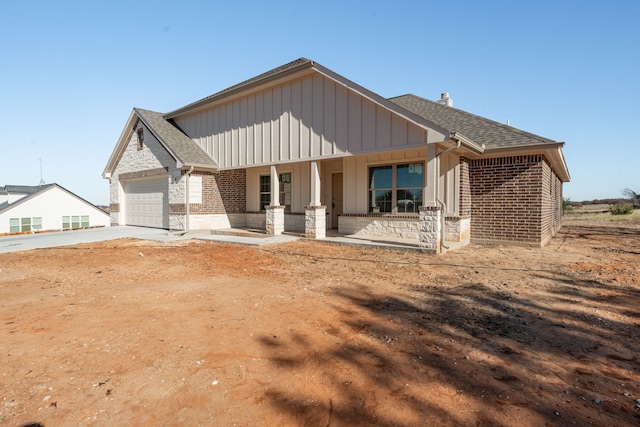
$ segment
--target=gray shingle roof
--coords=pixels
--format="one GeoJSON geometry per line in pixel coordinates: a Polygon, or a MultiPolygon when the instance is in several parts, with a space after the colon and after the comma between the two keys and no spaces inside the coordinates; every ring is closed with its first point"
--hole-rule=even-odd
{"type": "Polygon", "coordinates": [[[15,186],[11,185],[2,187],[0,189],[12,189],[17,193],[23,193],[30,192],[25,196],[11,203],[5,202],[0,205],[0,213],[1,213],[21,204],[38,196],[39,193],[42,193],[51,188],[56,187],[81,201],[107,214],[104,210],[91,203],[61,186],[55,183],[53,183],[35,186],[21,186],[19,185],[15,186]],[[15,191],[19,189],[26,190],[28,191],[15,191]]]}
{"type": "Polygon", "coordinates": [[[447,106],[410,94],[388,99],[390,101],[423,118],[452,132],[459,132],[478,144],[485,144],[487,150],[493,149],[558,143],[556,141],[523,131],[519,129],[506,125],[451,107],[447,106]]]}
{"type": "Polygon", "coordinates": [[[185,134],[171,121],[165,120],[162,113],[137,108],[133,109],[147,127],[171,153],[183,165],[215,168],[217,166],[213,159],[196,143],[185,134]]]}
{"type": "Polygon", "coordinates": [[[0,186],[0,194],[14,193],[23,194],[31,194],[36,192],[52,184],[46,185],[29,186],[23,185],[10,185],[0,186]]]}

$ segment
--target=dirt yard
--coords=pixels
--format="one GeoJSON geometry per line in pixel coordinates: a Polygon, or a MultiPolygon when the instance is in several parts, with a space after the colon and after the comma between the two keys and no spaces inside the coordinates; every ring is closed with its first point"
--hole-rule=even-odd
{"type": "Polygon", "coordinates": [[[392,426],[635,426],[640,425],[640,223],[567,221],[558,236],[542,249],[473,245],[443,256],[429,256],[417,252],[359,248],[308,241],[256,248],[196,240],[170,244],[128,240],[0,255],[0,425],[81,426],[342,426],[365,425],[392,426]]]}

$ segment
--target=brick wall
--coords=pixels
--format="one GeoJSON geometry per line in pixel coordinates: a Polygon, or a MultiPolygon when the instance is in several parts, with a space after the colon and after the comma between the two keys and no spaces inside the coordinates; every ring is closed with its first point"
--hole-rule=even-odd
{"type": "Polygon", "coordinates": [[[562,210],[562,183],[549,165],[545,160],[542,165],[543,172],[542,193],[542,215],[541,240],[543,244],[555,235],[561,225],[563,211],[562,210]]]}
{"type": "MultiPolygon", "coordinates": [[[[543,217],[546,222],[552,207],[550,201],[543,205],[545,167],[548,167],[542,155],[525,155],[496,158],[469,160],[470,189],[472,213],[471,222],[471,239],[475,241],[490,241],[540,245],[544,243],[543,234],[543,217]]],[[[553,184],[557,191],[559,185],[553,184]]]]}
{"type": "MultiPolygon", "coordinates": [[[[246,169],[238,169],[215,172],[194,172],[191,176],[198,176],[202,177],[202,204],[190,204],[190,214],[196,215],[242,213],[246,211],[246,169]]],[[[171,204],[170,209],[171,213],[178,214],[184,214],[186,209],[183,204],[171,204]]]]}

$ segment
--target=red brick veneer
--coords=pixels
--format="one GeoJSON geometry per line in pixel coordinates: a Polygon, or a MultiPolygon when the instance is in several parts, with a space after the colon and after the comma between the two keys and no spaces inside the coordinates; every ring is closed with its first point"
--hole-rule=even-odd
{"type": "Polygon", "coordinates": [[[471,241],[507,242],[532,245],[542,245],[553,236],[560,226],[562,211],[562,185],[542,154],[468,160],[471,203],[471,241]]]}
{"type": "MultiPolygon", "coordinates": [[[[219,214],[242,213],[246,211],[246,169],[237,169],[215,172],[194,172],[191,176],[202,176],[202,204],[190,204],[190,214],[219,214]]],[[[171,214],[184,214],[186,209],[184,204],[171,204],[170,208],[171,214]]]]}

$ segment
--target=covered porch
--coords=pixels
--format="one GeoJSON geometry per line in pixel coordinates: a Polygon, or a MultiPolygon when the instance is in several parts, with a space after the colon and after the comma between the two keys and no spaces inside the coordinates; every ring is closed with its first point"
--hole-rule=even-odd
{"type": "Polygon", "coordinates": [[[343,238],[350,242],[360,239],[412,246],[434,254],[468,243],[470,219],[461,216],[460,195],[461,172],[459,147],[457,140],[439,144],[429,144],[426,148],[377,153],[275,165],[247,170],[247,209],[245,226],[250,229],[264,230],[267,235],[295,234],[314,239],[343,238]]]}

